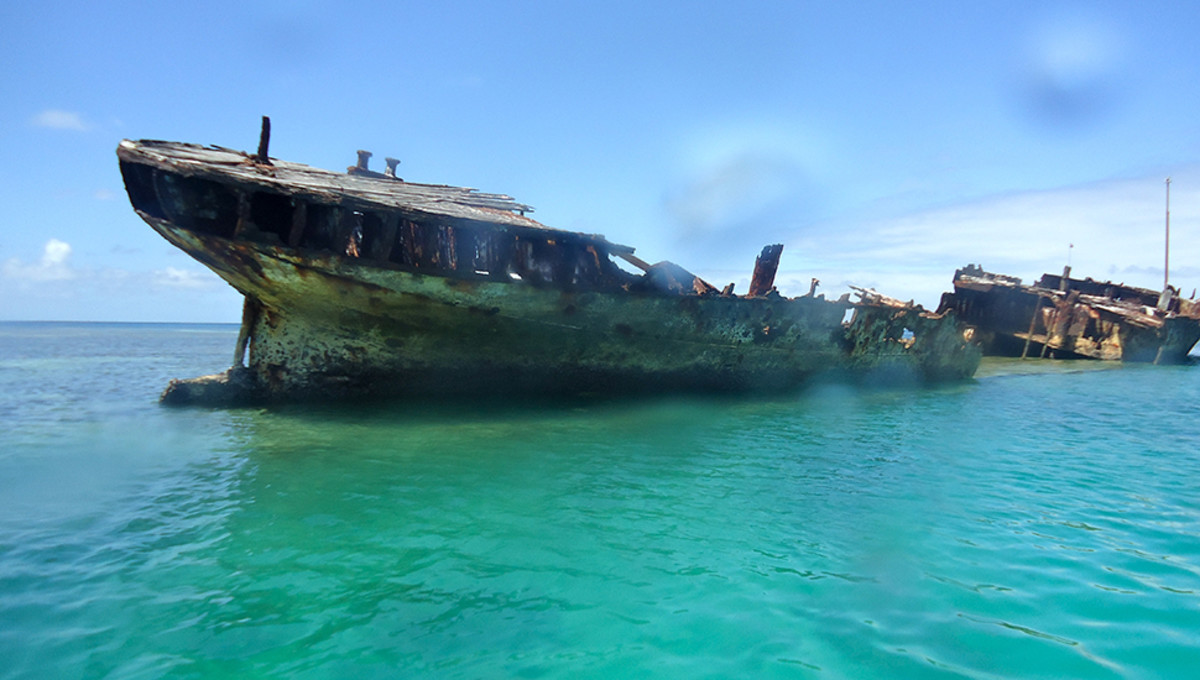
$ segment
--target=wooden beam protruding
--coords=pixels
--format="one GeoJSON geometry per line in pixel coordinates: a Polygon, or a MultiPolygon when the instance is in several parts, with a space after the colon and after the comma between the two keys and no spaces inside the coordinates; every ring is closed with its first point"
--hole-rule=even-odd
{"type": "Polygon", "coordinates": [[[772,289],[780,258],[783,248],[783,244],[772,244],[764,247],[761,253],[756,260],[753,275],[747,295],[751,297],[763,296],[772,289]]]}

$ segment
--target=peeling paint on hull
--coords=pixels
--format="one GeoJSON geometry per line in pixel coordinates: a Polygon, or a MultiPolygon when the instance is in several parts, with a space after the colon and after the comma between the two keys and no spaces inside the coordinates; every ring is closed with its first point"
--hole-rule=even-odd
{"type": "MultiPolygon", "coordinates": [[[[953,324],[941,324],[948,332],[933,328],[919,336],[930,346],[946,345],[958,355],[943,356],[905,345],[902,330],[931,324],[915,310],[859,307],[858,329],[877,319],[867,335],[851,335],[841,321],[849,306],[815,298],[660,297],[649,294],[574,293],[385,270],[351,263],[335,256],[310,260],[269,247],[234,243],[191,233],[152,218],[146,219],[171,242],[210,266],[240,291],[263,305],[250,329],[248,370],[256,387],[232,400],[310,399],[370,395],[618,393],[657,391],[775,392],[796,387],[814,376],[840,370],[862,376],[887,372],[932,381],[969,378],[978,362],[953,324]]],[[[190,401],[188,382],[182,380],[168,393],[167,401],[190,401]]]]}
{"type": "MultiPolygon", "coordinates": [[[[361,235],[323,249],[282,244],[290,220],[300,222],[316,209],[298,210],[293,202],[287,219],[242,207],[248,200],[177,198],[170,190],[189,180],[171,179],[180,168],[139,158],[129,141],[120,151],[131,197],[139,215],[167,240],[216,272],[248,300],[244,323],[232,370],[215,376],[173,382],[164,395],[164,403],[250,403],[340,397],[725,391],[726,392],[777,392],[794,388],[819,374],[842,373],[859,380],[898,375],[925,382],[970,378],[980,358],[953,318],[878,296],[855,303],[815,295],[784,299],[771,288],[764,296],[725,295],[670,262],[647,267],[642,278],[612,270],[607,257],[622,248],[598,238],[539,227],[561,262],[522,261],[519,252],[498,264],[462,267],[468,256],[482,263],[482,235],[469,250],[458,234],[458,250],[442,250],[439,270],[415,258],[429,256],[432,239],[386,246],[392,261],[359,257],[361,235]],[[178,215],[184,210],[237,211],[236,226],[179,224],[178,215]],[[259,231],[249,218],[278,223],[278,238],[254,237],[259,231]],[[413,251],[397,263],[397,248],[413,251]],[[154,176],[135,166],[144,162],[154,176]]],[[[360,252],[380,252],[370,232],[360,252]]],[[[479,226],[466,220],[454,224],[461,233],[479,226]]],[[[526,229],[527,218],[507,228],[526,229]]],[[[388,216],[375,220],[388,232],[388,216]]]]}

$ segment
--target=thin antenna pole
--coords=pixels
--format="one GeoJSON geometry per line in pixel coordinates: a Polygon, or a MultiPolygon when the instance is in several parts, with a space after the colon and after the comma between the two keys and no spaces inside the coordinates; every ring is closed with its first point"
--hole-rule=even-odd
{"type": "Polygon", "coordinates": [[[1166,215],[1165,238],[1164,267],[1164,292],[1169,286],[1169,254],[1170,232],[1170,214],[1169,203],[1171,178],[1167,177],[1165,181],[1166,187],[1166,215]]]}

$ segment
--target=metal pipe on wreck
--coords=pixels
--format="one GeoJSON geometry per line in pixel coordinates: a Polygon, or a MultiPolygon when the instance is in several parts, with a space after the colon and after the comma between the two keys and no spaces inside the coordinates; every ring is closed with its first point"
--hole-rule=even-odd
{"type": "Polygon", "coordinates": [[[268,155],[268,151],[270,138],[270,118],[267,116],[262,116],[262,124],[258,149],[255,160],[259,163],[271,165],[268,155]]]}
{"type": "Polygon", "coordinates": [[[1051,314],[1050,321],[1045,330],[1045,334],[1039,358],[1045,358],[1047,353],[1049,343],[1052,335],[1056,330],[1061,309],[1057,304],[1051,314]]]}
{"type": "Polygon", "coordinates": [[[1164,268],[1164,285],[1163,290],[1166,291],[1169,287],[1169,253],[1170,231],[1170,217],[1169,202],[1171,178],[1167,177],[1165,181],[1166,187],[1166,210],[1164,268]]]}
{"type": "Polygon", "coordinates": [[[1026,335],[1024,346],[1020,358],[1023,360],[1027,358],[1030,345],[1037,320],[1041,312],[1042,295],[1038,295],[1035,302],[1033,314],[1031,317],[1028,331],[1026,335]]]}

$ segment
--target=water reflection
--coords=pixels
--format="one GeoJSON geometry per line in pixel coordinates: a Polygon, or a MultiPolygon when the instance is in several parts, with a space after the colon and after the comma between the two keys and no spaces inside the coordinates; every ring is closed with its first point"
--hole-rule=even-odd
{"type": "Polygon", "coordinates": [[[675,675],[789,674],[799,668],[885,667],[911,677],[946,671],[978,675],[1012,653],[1032,660],[1005,667],[1083,675],[1108,672],[1134,648],[1095,636],[1094,625],[1116,618],[1148,626],[1173,610],[1172,629],[1189,629],[1196,612],[1177,606],[1200,589],[1200,554],[1179,540],[1200,525],[1188,495],[1175,490],[1200,464],[1177,454],[1172,477],[1160,474],[1159,457],[1130,448],[1157,429],[1139,421],[1103,440],[1086,439],[1082,418],[1118,412],[1132,376],[1105,372],[1009,377],[942,389],[900,392],[825,386],[785,400],[704,399],[477,408],[378,405],[219,411],[159,409],[96,434],[90,425],[67,431],[57,460],[125,471],[67,514],[5,529],[0,566],[0,615],[22,627],[26,659],[63,658],[68,667],[154,674],[318,673],[335,667],[366,676],[406,668],[428,675],[605,675],[671,666],[675,675]],[[1033,379],[1060,381],[1042,391],[1022,382],[1033,379]]]}

